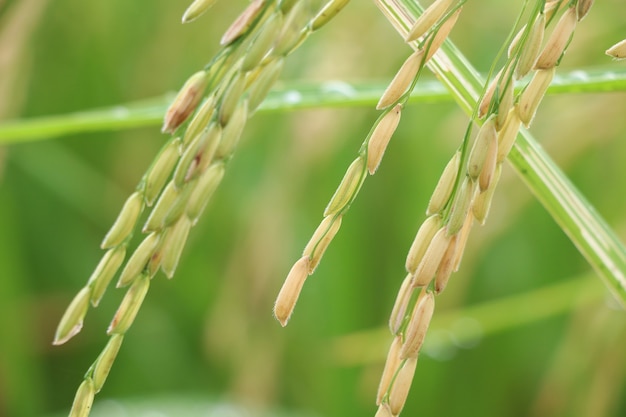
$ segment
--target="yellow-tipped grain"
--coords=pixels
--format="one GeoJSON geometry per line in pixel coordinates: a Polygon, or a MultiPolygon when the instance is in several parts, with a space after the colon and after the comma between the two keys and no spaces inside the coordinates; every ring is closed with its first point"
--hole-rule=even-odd
{"type": "Polygon", "coordinates": [[[506,119],[507,114],[513,106],[514,102],[514,82],[512,78],[503,79],[502,88],[500,94],[499,101],[496,114],[495,125],[497,132],[501,129],[506,119]]]}
{"type": "Polygon", "coordinates": [[[390,83],[381,97],[376,107],[379,110],[387,108],[401,98],[411,85],[417,75],[419,70],[423,63],[424,57],[424,49],[418,49],[408,57],[398,71],[393,79],[390,83]]]}
{"type": "Polygon", "coordinates": [[[198,165],[200,161],[200,157],[203,153],[206,143],[207,136],[203,134],[198,134],[195,139],[191,141],[181,156],[175,169],[172,181],[178,189],[182,189],[183,186],[198,173],[198,165]]]}
{"type": "Polygon", "coordinates": [[[245,127],[245,123],[248,117],[248,107],[247,100],[241,100],[234,110],[232,115],[228,123],[223,129],[222,136],[217,148],[215,156],[220,159],[228,157],[232,155],[245,127]]]}
{"type": "Polygon", "coordinates": [[[168,227],[175,223],[186,210],[188,203],[189,199],[195,188],[197,183],[197,179],[193,179],[188,183],[182,189],[179,197],[174,203],[169,211],[165,217],[163,225],[164,227],[168,227]]]}
{"type": "Polygon", "coordinates": [[[415,272],[436,232],[441,228],[441,217],[438,215],[433,215],[428,217],[420,227],[409,250],[405,264],[407,272],[414,273],[415,272]]]}
{"type": "Polygon", "coordinates": [[[88,285],[91,289],[91,302],[94,307],[98,305],[105,291],[113,277],[120,267],[125,257],[126,251],[126,246],[122,245],[112,249],[111,249],[105,253],[101,260],[89,279],[88,285]]]}
{"type": "Polygon", "coordinates": [[[372,175],[376,172],[389,142],[397,127],[400,121],[402,107],[399,103],[383,117],[374,129],[368,143],[367,152],[367,164],[368,172],[372,175]]]}
{"type": "Polygon", "coordinates": [[[588,13],[590,9],[594,2],[594,0],[578,0],[577,7],[577,17],[578,21],[581,21],[588,13]]]}
{"type": "Polygon", "coordinates": [[[185,244],[187,240],[190,229],[192,225],[191,221],[185,216],[181,216],[179,220],[170,228],[167,230],[162,248],[161,267],[167,277],[171,279],[173,276],[177,266],[185,244]]]}
{"type": "Polygon", "coordinates": [[[413,278],[411,273],[407,274],[407,275],[402,283],[396,298],[389,321],[389,326],[392,334],[397,335],[401,327],[406,315],[407,308],[411,299],[414,289],[412,285],[413,278]]]}
{"type": "Polygon", "coordinates": [[[123,341],[123,335],[116,334],[111,337],[104,349],[94,363],[92,375],[95,393],[99,392],[103,386],[106,380],[123,341]]]}
{"type": "Polygon", "coordinates": [[[545,30],[546,19],[545,18],[545,14],[539,14],[535,20],[531,28],[526,41],[519,54],[519,58],[515,70],[515,76],[517,80],[525,76],[534,66],[537,60],[541,47],[545,30]]]}
{"type": "Polygon", "coordinates": [[[554,76],[555,68],[553,67],[550,69],[537,71],[528,85],[522,93],[517,106],[519,118],[524,125],[528,127],[532,123],[538,107],[542,100],[554,76]]]}
{"type": "Polygon", "coordinates": [[[429,244],[413,276],[412,285],[415,287],[428,285],[433,279],[449,244],[450,238],[446,227],[441,227],[435,234],[429,244]]]}
{"type": "Polygon", "coordinates": [[[425,49],[427,50],[426,63],[434,55],[441,46],[448,36],[454,27],[462,10],[462,7],[460,7],[444,22],[443,22],[438,31],[434,35],[431,42],[430,38],[426,40],[425,45],[425,49]]]}
{"type": "Polygon", "coordinates": [[[406,360],[397,375],[390,390],[389,401],[390,410],[394,416],[398,415],[402,410],[407,398],[413,379],[417,363],[417,358],[411,358],[406,360]]]}
{"type": "Polygon", "coordinates": [[[365,169],[365,160],[361,157],[359,157],[355,160],[354,160],[347,170],[345,175],[336,191],[330,201],[324,212],[324,217],[339,213],[347,207],[360,187],[365,177],[364,173],[365,169]]]}
{"type": "Polygon", "coordinates": [[[404,40],[407,42],[411,42],[418,39],[431,29],[445,14],[448,9],[455,0],[436,0],[426,9],[424,11],[415,22],[404,40]]]}
{"type": "Polygon", "coordinates": [[[224,162],[216,162],[209,167],[199,178],[197,183],[188,200],[186,209],[186,213],[193,223],[195,224],[214,192],[217,188],[223,177],[225,171],[224,162]]]}
{"type": "Polygon", "coordinates": [[[472,209],[474,217],[482,224],[484,224],[489,212],[494,192],[501,173],[502,164],[497,164],[492,181],[490,187],[480,193],[475,197],[472,209]]]}
{"type": "Polygon", "coordinates": [[[455,183],[459,168],[461,156],[460,152],[456,152],[452,159],[448,163],[444,169],[442,175],[441,175],[429,202],[427,210],[427,216],[441,212],[450,198],[455,183]]]}
{"type": "Polygon", "coordinates": [[[402,336],[399,335],[394,338],[390,347],[388,353],[384,368],[378,388],[376,400],[376,405],[380,405],[382,402],[384,397],[388,392],[392,381],[401,363],[400,356],[400,352],[402,345],[402,336]]]}
{"type": "Polygon", "coordinates": [[[145,180],[144,197],[148,206],[152,205],[162,190],[167,180],[171,174],[180,156],[179,151],[181,142],[179,137],[169,141],[162,149],[154,162],[149,169],[146,175],[145,180]]]}
{"type": "Polygon", "coordinates": [[[183,15],[182,19],[182,23],[188,23],[196,19],[204,13],[215,4],[217,0],[195,0],[186,10],[183,15]]]}
{"type": "Polygon", "coordinates": [[[500,83],[501,76],[503,72],[503,69],[498,72],[498,73],[491,81],[486,90],[479,104],[478,109],[477,116],[482,119],[488,112],[495,93],[496,92],[496,88],[500,83]]]}
{"type": "Polygon", "coordinates": [[[218,147],[223,135],[223,130],[219,124],[214,122],[209,125],[206,130],[202,133],[205,137],[205,143],[204,148],[198,156],[199,162],[198,160],[197,170],[200,175],[205,172],[208,167],[214,162],[218,147]]]}
{"type": "Polygon", "coordinates": [[[441,293],[445,288],[453,271],[456,254],[458,247],[457,243],[459,239],[460,233],[453,236],[445,253],[436,274],[434,284],[434,290],[436,294],[441,293]]]}
{"type": "Polygon", "coordinates": [[[462,228],[458,235],[456,246],[457,245],[455,253],[454,265],[453,272],[458,271],[464,252],[474,220],[473,214],[470,212],[468,215],[462,228]]]}
{"type": "Polygon", "coordinates": [[[143,197],[140,192],[134,192],[125,202],[115,222],[101,243],[101,249],[108,249],[116,246],[120,244],[132,233],[138,218],[141,213],[144,204],[143,197]]]}
{"type": "Polygon", "coordinates": [[[559,20],[547,41],[542,51],[535,64],[535,68],[541,70],[547,70],[555,67],[563,54],[571,38],[577,23],[576,7],[570,7],[559,20]]]}
{"type": "Polygon", "coordinates": [[[207,73],[204,71],[199,71],[192,75],[185,83],[166,112],[162,129],[162,133],[173,133],[194,111],[201,100],[208,81],[207,73]]]}
{"type": "Polygon", "coordinates": [[[242,66],[242,70],[246,72],[251,70],[258,66],[262,59],[269,51],[278,37],[283,23],[281,13],[275,13],[266,21],[248,48],[243,59],[242,66]]]}
{"type": "Polygon", "coordinates": [[[107,334],[124,334],[132,324],[148,291],[150,283],[150,276],[142,276],[136,279],[125,295],[107,330],[107,334]]]}
{"type": "Polygon", "coordinates": [[[255,0],[248,5],[248,6],[235,20],[222,36],[220,43],[223,46],[227,46],[236,40],[245,33],[246,33],[254,21],[259,15],[263,8],[266,2],[265,0],[255,0]]]}
{"type": "Polygon", "coordinates": [[[279,59],[273,60],[263,67],[255,82],[250,88],[248,98],[249,108],[249,112],[253,113],[263,101],[267,95],[267,94],[279,77],[282,71],[284,64],[284,59],[279,59]]]}
{"type": "Polygon", "coordinates": [[[90,296],[90,289],[87,287],[83,287],[76,295],[67,308],[58,325],[54,338],[53,345],[60,345],[66,342],[75,335],[82,329],[84,316],[86,315],[89,306],[90,296]]]}
{"type": "Polygon", "coordinates": [[[518,112],[517,105],[509,111],[509,112],[502,128],[498,133],[498,148],[496,160],[497,163],[501,163],[507,156],[514,144],[518,134],[521,123],[518,112]]]}
{"type": "Polygon", "coordinates": [[[219,110],[219,119],[222,126],[223,127],[227,125],[237,106],[245,89],[246,85],[245,77],[239,72],[231,79],[231,80],[223,96],[219,110]]]}
{"type": "Polygon", "coordinates": [[[455,235],[461,229],[470,210],[476,189],[476,183],[468,178],[465,178],[456,194],[447,224],[447,231],[450,236],[455,235]]]}
{"type": "Polygon", "coordinates": [[[616,59],[622,59],[626,58],[626,39],[625,39],[614,45],[606,51],[606,54],[616,59]]]}
{"type": "Polygon", "coordinates": [[[290,11],[289,11],[281,33],[272,50],[271,54],[276,57],[284,57],[297,47],[303,40],[308,32],[309,31],[303,31],[303,27],[307,24],[310,14],[307,4],[299,0],[290,11]]]}
{"type": "Polygon", "coordinates": [[[133,254],[129,259],[121,273],[117,285],[118,288],[123,287],[131,283],[139,276],[154,253],[158,243],[160,235],[156,233],[151,233],[140,243],[133,254]]]}
{"type": "Polygon", "coordinates": [[[286,326],[292,313],[304,283],[308,275],[309,267],[309,256],[303,256],[293,265],[278,295],[274,308],[274,315],[283,327],[286,326]]]}
{"type": "Polygon", "coordinates": [[[187,145],[190,142],[207,127],[215,111],[216,98],[215,94],[211,94],[204,102],[197,111],[193,118],[191,120],[185,132],[183,140],[183,145],[187,145]]]}
{"type": "Polygon", "coordinates": [[[496,117],[492,115],[491,117],[487,119],[481,127],[477,135],[468,160],[467,173],[472,180],[476,180],[479,176],[484,165],[490,143],[497,138],[497,135],[495,125],[495,121],[496,117]]]}
{"type": "Polygon", "coordinates": [[[314,272],[327,248],[341,226],[342,220],[342,216],[329,215],[324,218],[303,251],[303,256],[310,257],[309,265],[309,269],[308,273],[311,274],[314,272]]]}
{"type": "Polygon", "coordinates": [[[400,359],[413,358],[417,358],[427,332],[434,310],[435,303],[433,293],[423,289],[416,303],[405,333],[404,341],[400,353],[400,359]]]}
{"type": "Polygon", "coordinates": [[[322,9],[312,20],[310,24],[311,30],[313,31],[317,30],[323,26],[341,11],[343,7],[345,7],[350,0],[330,0],[322,9]]]}
{"type": "Polygon", "coordinates": [[[69,414],[69,417],[88,417],[92,406],[95,394],[94,384],[92,378],[86,378],[81,384],[78,389],[76,393],[72,407],[69,414]]]}
{"type": "Polygon", "coordinates": [[[152,210],[142,230],[145,233],[160,230],[163,226],[167,215],[179,198],[181,193],[174,182],[175,181],[170,181],[165,187],[155,206],[152,210]]]}
{"type": "Polygon", "coordinates": [[[478,180],[480,190],[483,191],[487,189],[490,185],[493,178],[497,160],[498,146],[498,141],[496,136],[493,136],[487,150],[486,158],[478,180]]]}

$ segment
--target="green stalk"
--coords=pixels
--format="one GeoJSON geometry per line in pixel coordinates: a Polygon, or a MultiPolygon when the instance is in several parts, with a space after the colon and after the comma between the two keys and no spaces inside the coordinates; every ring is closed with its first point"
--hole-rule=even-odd
{"type": "MultiPolygon", "coordinates": [[[[82,111],[68,114],[0,122],[0,144],[10,144],[41,140],[49,140],[66,135],[90,132],[112,131],[151,126],[160,126],[165,112],[173,97],[169,94],[164,96],[133,103],[128,103],[112,107],[82,111]]],[[[288,111],[315,108],[348,107],[374,107],[389,84],[370,82],[352,83],[341,81],[334,81],[318,83],[308,83],[299,81],[286,83],[270,92],[268,96],[259,109],[264,112],[288,111]]],[[[552,94],[590,93],[626,91],[626,69],[617,70],[578,70],[564,74],[557,74],[547,93],[552,94]]],[[[434,80],[421,80],[411,95],[408,103],[427,102],[448,102],[454,100],[445,86],[434,80]]]]}
{"type": "MultiPolygon", "coordinates": [[[[581,193],[577,189],[526,129],[521,129],[515,146],[509,156],[509,161],[530,189],[598,274],[622,305],[626,308],[626,249],[614,232],[581,193]]],[[[471,117],[485,82],[457,48],[448,40],[428,64],[431,69],[448,89],[462,109],[471,117]]],[[[409,29],[423,9],[413,0],[376,0],[377,5],[401,36],[405,37],[409,29]]]]}

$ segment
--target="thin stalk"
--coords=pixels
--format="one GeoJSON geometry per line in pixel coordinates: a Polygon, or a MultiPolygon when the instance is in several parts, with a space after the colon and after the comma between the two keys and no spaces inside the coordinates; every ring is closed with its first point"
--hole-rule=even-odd
{"type": "MultiPolygon", "coordinates": [[[[509,161],[533,193],[564,231],[622,305],[626,308],[626,250],[623,244],[601,216],[577,189],[526,129],[521,129],[515,146],[509,155],[509,161]]],[[[428,65],[448,89],[462,109],[471,117],[484,84],[483,79],[462,54],[451,42],[447,41],[439,52],[428,65]]],[[[421,12],[421,7],[412,0],[376,0],[377,4],[400,35],[404,37],[421,12]]]]}
{"type": "MultiPolygon", "coordinates": [[[[71,134],[123,130],[142,127],[162,125],[163,116],[172,99],[172,94],[106,108],[82,111],[66,114],[0,122],[0,144],[10,144],[41,140],[48,140],[71,134]]],[[[319,83],[308,83],[299,81],[286,83],[270,92],[268,96],[259,109],[264,112],[279,112],[317,108],[346,107],[374,107],[387,86],[387,83],[330,81],[319,83]]],[[[626,91],[626,69],[597,70],[578,70],[555,76],[552,84],[548,90],[548,95],[559,94],[613,92],[626,91]]],[[[434,80],[421,80],[409,99],[409,103],[453,102],[453,97],[442,83],[434,80]]]]}

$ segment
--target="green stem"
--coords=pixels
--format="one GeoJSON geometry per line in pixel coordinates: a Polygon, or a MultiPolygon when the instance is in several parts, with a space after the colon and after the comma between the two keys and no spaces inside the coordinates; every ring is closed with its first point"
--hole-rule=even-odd
{"type": "MultiPolygon", "coordinates": [[[[531,190],[606,284],[622,305],[626,308],[626,248],[605,221],[552,160],[533,137],[526,129],[521,129],[516,145],[509,155],[509,161],[531,190]]],[[[428,64],[431,69],[440,79],[466,113],[471,116],[484,84],[484,80],[454,45],[448,40],[428,64]]],[[[422,9],[412,0],[376,0],[378,5],[400,35],[404,37],[422,9]]]]}
{"type": "MultiPolygon", "coordinates": [[[[55,116],[49,116],[17,120],[0,123],[0,144],[9,144],[52,139],[65,135],[89,132],[112,131],[160,125],[165,111],[172,99],[172,95],[168,95],[134,103],[55,116]]],[[[321,83],[290,82],[271,92],[260,108],[263,111],[283,111],[326,107],[354,107],[359,106],[370,107],[375,106],[388,83],[350,83],[339,80],[321,83]]],[[[616,70],[579,70],[556,76],[547,94],[589,93],[626,91],[626,69],[616,70]]],[[[410,103],[421,102],[446,102],[454,100],[444,85],[437,81],[423,81],[418,83],[409,100],[410,103]]]]}

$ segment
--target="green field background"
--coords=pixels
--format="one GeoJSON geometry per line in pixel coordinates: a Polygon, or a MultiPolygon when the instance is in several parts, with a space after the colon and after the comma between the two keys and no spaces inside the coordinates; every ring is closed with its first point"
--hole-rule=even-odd
{"type": "MultiPolygon", "coordinates": [[[[391,336],[384,328],[404,273],[404,260],[441,171],[461,142],[468,120],[454,102],[409,104],[377,174],[368,178],[315,274],[309,278],[288,327],[282,329],[272,316],[272,305],[283,280],[321,219],[323,210],[378,114],[372,106],[257,113],[250,121],[219,190],[190,238],[173,281],[158,274],[94,407],[93,416],[201,416],[374,416],[376,391],[391,336]]],[[[462,267],[437,300],[435,316],[403,416],[436,417],[491,416],[626,416],[626,319],[569,240],[506,164],[487,225],[474,229],[462,267]]],[[[166,138],[157,125],[114,132],[85,133],[0,147],[0,417],[66,416],[82,376],[107,342],[106,328],[124,292],[110,287],[99,307],[88,312],[83,331],[62,347],[51,346],[56,324],[73,295],[83,286],[102,254],[99,245],[125,199],[132,192],[166,138]]],[[[92,1],[0,0],[0,121],[62,114],[163,96],[176,91],[190,74],[203,67],[219,48],[219,37],[248,2],[221,0],[205,17],[185,26],[179,21],[188,3],[178,0],[92,1]]],[[[531,131],[622,238],[626,236],[626,93],[549,95],[544,101],[531,131]]],[[[282,81],[389,81],[410,51],[371,1],[355,0],[334,20],[289,57],[282,81]]],[[[469,0],[451,37],[480,71],[486,73],[517,17],[522,1],[469,0]]],[[[605,56],[603,51],[626,36],[623,0],[599,1],[579,27],[559,71],[624,67],[605,56]]]]}

